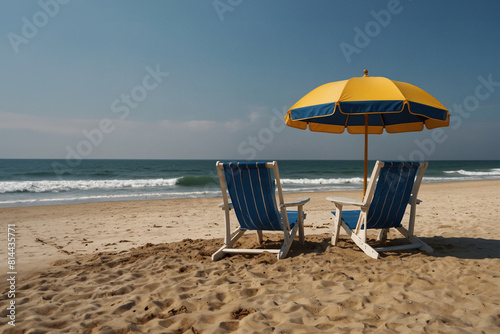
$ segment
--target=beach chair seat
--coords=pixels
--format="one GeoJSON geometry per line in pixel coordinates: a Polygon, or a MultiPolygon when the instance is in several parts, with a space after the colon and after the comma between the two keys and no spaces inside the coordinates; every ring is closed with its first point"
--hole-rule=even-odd
{"type": "Polygon", "coordinates": [[[217,162],[216,165],[221,187],[223,202],[220,206],[225,211],[225,236],[224,245],[212,255],[212,260],[218,260],[228,253],[242,253],[253,254],[265,252],[276,253],[278,259],[285,258],[298,231],[300,244],[304,242],[304,220],[306,216],[302,207],[308,202],[310,198],[302,198],[290,203],[284,203],[277,162],[272,162],[235,162],[225,163],[217,162]],[[247,231],[256,231],[259,244],[263,241],[262,231],[280,231],[284,235],[283,246],[279,249],[243,249],[234,247],[237,240],[247,231]],[[231,233],[230,210],[234,210],[239,226],[231,233]],[[278,191],[279,206],[276,203],[276,186],[278,191]],[[287,210],[288,207],[298,207],[295,211],[287,210]],[[271,174],[273,170],[274,180],[271,174]]]}
{"type": "Polygon", "coordinates": [[[428,162],[421,163],[417,162],[385,162],[377,161],[373,170],[364,200],[362,202],[340,197],[326,197],[335,204],[336,210],[331,212],[335,215],[332,245],[337,244],[341,226],[361,250],[374,259],[378,258],[380,252],[417,248],[432,254],[433,249],[419,238],[414,235],[414,227],[416,211],[416,207],[421,201],[416,198],[424,174],[428,166],[428,162]],[[392,228],[396,229],[408,240],[409,244],[388,247],[374,248],[367,243],[367,231],[371,229],[380,229],[378,240],[384,242],[387,238],[387,232],[392,228]],[[401,225],[408,204],[410,204],[408,227],[401,225]],[[343,210],[343,206],[352,206],[359,207],[359,210],[343,210]]]}

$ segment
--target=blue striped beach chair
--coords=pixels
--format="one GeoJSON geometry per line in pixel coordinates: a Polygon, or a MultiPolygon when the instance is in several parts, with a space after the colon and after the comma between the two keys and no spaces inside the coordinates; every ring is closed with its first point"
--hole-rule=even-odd
{"type": "Polygon", "coordinates": [[[282,188],[280,182],[277,161],[271,162],[235,162],[225,163],[217,162],[216,166],[220,180],[223,202],[220,206],[225,212],[225,238],[224,245],[212,255],[212,260],[218,260],[228,253],[245,253],[252,254],[264,252],[276,253],[279,260],[286,257],[297,231],[299,232],[299,242],[304,243],[304,222],[305,214],[303,210],[304,204],[308,202],[310,198],[303,198],[291,203],[284,203],[282,188]],[[257,230],[258,243],[262,243],[263,238],[262,231],[281,231],[284,235],[284,241],[281,249],[249,249],[233,248],[236,242],[246,231],[257,230]],[[230,209],[233,209],[239,224],[240,225],[231,233],[230,214],[230,209]],[[296,206],[298,211],[287,211],[286,207],[296,206]],[[279,206],[276,205],[276,185],[278,190],[279,206]],[[274,176],[273,180],[270,170],[273,170],[274,176]]]}
{"type": "Polygon", "coordinates": [[[340,197],[330,197],[326,198],[335,204],[336,210],[332,212],[335,216],[332,244],[337,244],[341,226],[361,250],[371,257],[377,259],[380,252],[417,248],[430,253],[434,252],[432,248],[414,235],[414,228],[416,207],[421,201],[416,198],[425,171],[429,162],[420,163],[416,162],[385,162],[377,161],[373,170],[365,197],[362,202],[340,197]],[[397,246],[379,248],[375,249],[367,243],[367,230],[374,229],[380,229],[378,240],[384,242],[387,238],[387,233],[390,228],[396,228],[411,243],[397,246]],[[410,206],[408,228],[404,227],[401,223],[408,203],[410,206]],[[358,206],[360,210],[343,210],[343,206],[358,206]]]}

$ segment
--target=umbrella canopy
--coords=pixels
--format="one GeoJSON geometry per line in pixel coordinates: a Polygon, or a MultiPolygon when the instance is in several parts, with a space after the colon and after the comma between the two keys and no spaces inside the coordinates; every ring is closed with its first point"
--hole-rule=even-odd
{"type": "Polygon", "coordinates": [[[289,109],[285,117],[286,125],[304,130],[308,128],[312,131],[335,133],[343,133],[345,129],[351,134],[365,134],[365,159],[364,190],[366,189],[367,169],[367,134],[382,134],[384,129],[389,133],[409,132],[448,126],[449,122],[449,112],[439,101],[423,90],[408,83],[391,80],[384,77],[374,77],[368,76],[368,71],[364,69],[364,76],[325,84],[313,90],[302,98],[289,109]]]}

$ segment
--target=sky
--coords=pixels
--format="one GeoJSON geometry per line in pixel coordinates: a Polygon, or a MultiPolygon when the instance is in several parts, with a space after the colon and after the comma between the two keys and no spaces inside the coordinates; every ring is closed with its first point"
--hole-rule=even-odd
{"type": "Polygon", "coordinates": [[[35,1],[1,0],[0,36],[0,158],[33,158],[64,159],[71,165],[85,159],[217,159],[245,160],[318,159],[363,159],[363,135],[317,133],[285,126],[283,117],[288,109],[308,92],[325,83],[362,76],[365,68],[372,75],[410,83],[426,90],[451,111],[450,127],[413,133],[372,135],[369,139],[369,159],[439,160],[500,159],[500,45],[498,41],[500,4],[497,0],[473,1],[390,0],[386,1],[314,0],[107,0],[43,0],[35,1]]]}

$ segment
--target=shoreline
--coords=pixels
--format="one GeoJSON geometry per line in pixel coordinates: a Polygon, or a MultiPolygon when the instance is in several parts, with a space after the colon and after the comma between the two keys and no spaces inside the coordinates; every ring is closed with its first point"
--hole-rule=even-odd
{"type": "MultiPolygon", "coordinates": [[[[121,199],[113,200],[109,199],[89,201],[81,200],[71,201],[67,202],[63,200],[53,200],[54,203],[46,204],[36,204],[32,203],[28,204],[21,204],[9,206],[4,206],[0,205],[0,210],[4,209],[15,208],[44,207],[48,206],[75,205],[81,204],[100,203],[133,202],[178,200],[191,199],[197,200],[198,199],[209,199],[220,198],[223,196],[219,195],[214,197],[196,197],[192,196],[186,197],[158,198],[132,199],[121,199]]],[[[326,191],[322,190],[318,191],[306,191],[302,192],[298,191],[288,191],[284,190],[284,194],[313,194],[318,193],[341,192],[341,193],[350,192],[354,193],[357,192],[362,191],[362,184],[359,189],[338,189],[331,191],[326,191]]],[[[425,182],[425,177],[422,185],[457,183],[482,182],[491,182],[500,181],[500,179],[484,180],[470,180],[431,182],[425,182]]],[[[220,187],[218,191],[220,194],[220,187]]]]}

